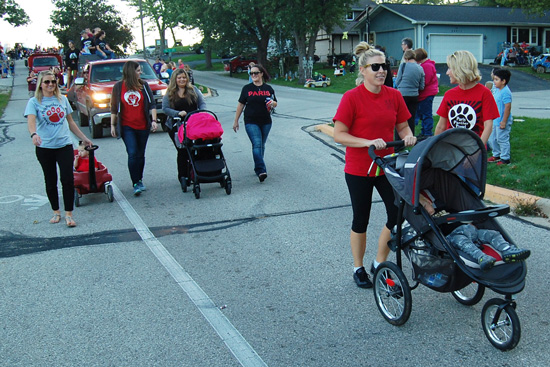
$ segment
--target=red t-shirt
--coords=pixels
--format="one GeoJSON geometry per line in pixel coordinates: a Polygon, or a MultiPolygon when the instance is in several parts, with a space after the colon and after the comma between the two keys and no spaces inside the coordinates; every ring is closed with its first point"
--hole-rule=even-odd
{"type": "Polygon", "coordinates": [[[125,83],[122,83],[121,96],[121,120],[122,126],[127,126],[137,130],[145,130],[147,127],[147,121],[145,115],[143,103],[143,95],[142,91],[127,90],[125,83]]]}
{"type": "MultiPolygon", "coordinates": [[[[79,157],[77,166],[75,170],[79,172],[88,172],[89,170],[89,158],[87,157],[79,157]]],[[[99,169],[99,164],[96,158],[94,156],[94,164],[96,169],[99,169]]]]}
{"type": "MultiPolygon", "coordinates": [[[[400,92],[395,89],[383,86],[379,94],[375,94],[369,91],[362,84],[357,87],[345,93],[339,105],[333,121],[339,121],[345,124],[349,129],[349,133],[356,137],[372,140],[380,138],[387,142],[394,140],[394,131],[396,124],[406,122],[411,116],[400,92]]],[[[372,160],[368,154],[368,148],[358,148],[346,147],[346,162],[344,171],[349,174],[364,177],[368,176],[372,177],[376,176],[377,165],[375,164],[368,175],[372,160]]],[[[384,156],[393,152],[393,148],[382,150],[376,150],[377,155],[384,156]]]]}
{"type": "Polygon", "coordinates": [[[470,129],[481,137],[484,129],[484,121],[495,119],[499,117],[498,107],[490,90],[484,86],[478,83],[472,89],[464,90],[458,86],[446,92],[440,106],[437,111],[438,115],[448,119],[446,130],[457,127],[470,129]]]}

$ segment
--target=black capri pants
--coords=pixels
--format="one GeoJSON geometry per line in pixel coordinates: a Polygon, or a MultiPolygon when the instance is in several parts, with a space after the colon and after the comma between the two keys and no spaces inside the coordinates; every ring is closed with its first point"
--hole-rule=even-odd
{"type": "Polygon", "coordinates": [[[55,149],[36,147],[36,155],[38,160],[41,165],[43,170],[47,196],[51,205],[53,211],[59,210],[59,202],[57,182],[58,181],[57,168],[59,165],[60,179],[62,186],[64,209],[66,211],[73,211],[74,199],[74,183],[73,170],[74,154],[72,144],[67,146],[55,149]]]}
{"type": "Polygon", "coordinates": [[[357,176],[346,173],[345,177],[350,195],[353,213],[352,231],[356,233],[365,233],[369,223],[372,200],[373,188],[376,187],[377,191],[385,204],[387,219],[385,226],[391,230],[397,223],[397,219],[398,209],[394,202],[395,198],[393,190],[385,175],[374,177],[369,177],[357,176]]]}

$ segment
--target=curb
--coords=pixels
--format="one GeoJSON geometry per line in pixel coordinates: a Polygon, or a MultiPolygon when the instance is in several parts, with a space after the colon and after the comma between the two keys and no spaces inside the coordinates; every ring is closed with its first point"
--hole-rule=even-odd
{"type": "MultiPolygon", "coordinates": [[[[486,186],[484,200],[499,204],[508,204],[513,210],[521,203],[533,203],[548,217],[550,217],[550,199],[542,198],[537,196],[524,193],[488,184],[486,186]]],[[[315,131],[317,131],[333,137],[333,127],[326,124],[321,124],[314,127],[315,131]]]]}

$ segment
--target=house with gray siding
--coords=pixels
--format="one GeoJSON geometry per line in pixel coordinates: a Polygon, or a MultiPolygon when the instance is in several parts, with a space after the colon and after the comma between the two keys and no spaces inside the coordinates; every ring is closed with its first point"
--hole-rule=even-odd
{"type": "Polygon", "coordinates": [[[406,37],[412,38],[414,48],[422,47],[427,50],[429,57],[437,63],[446,63],[446,56],[457,50],[470,50],[479,62],[486,63],[492,62],[501,50],[504,42],[515,43],[525,43],[538,47],[540,51],[547,52],[550,47],[550,12],[542,16],[528,14],[520,9],[451,5],[427,5],[393,4],[377,4],[370,10],[365,10],[357,20],[351,30],[359,32],[361,40],[367,40],[367,32],[372,43],[384,46],[388,56],[399,61],[402,55],[401,40],[406,37]]]}

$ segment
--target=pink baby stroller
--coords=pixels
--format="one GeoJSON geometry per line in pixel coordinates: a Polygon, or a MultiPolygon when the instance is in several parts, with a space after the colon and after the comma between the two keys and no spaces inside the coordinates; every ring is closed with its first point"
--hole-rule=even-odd
{"type": "Polygon", "coordinates": [[[221,137],[223,133],[223,129],[215,114],[213,112],[205,110],[198,110],[187,114],[182,122],[179,118],[173,119],[178,126],[176,140],[180,144],[177,149],[186,149],[189,157],[188,174],[185,182],[182,183],[182,188],[185,193],[187,191],[187,187],[193,185],[193,192],[198,200],[200,197],[200,183],[209,183],[218,182],[223,189],[224,187],[227,195],[230,195],[232,186],[230,174],[221,148],[222,146],[221,137]]]}

